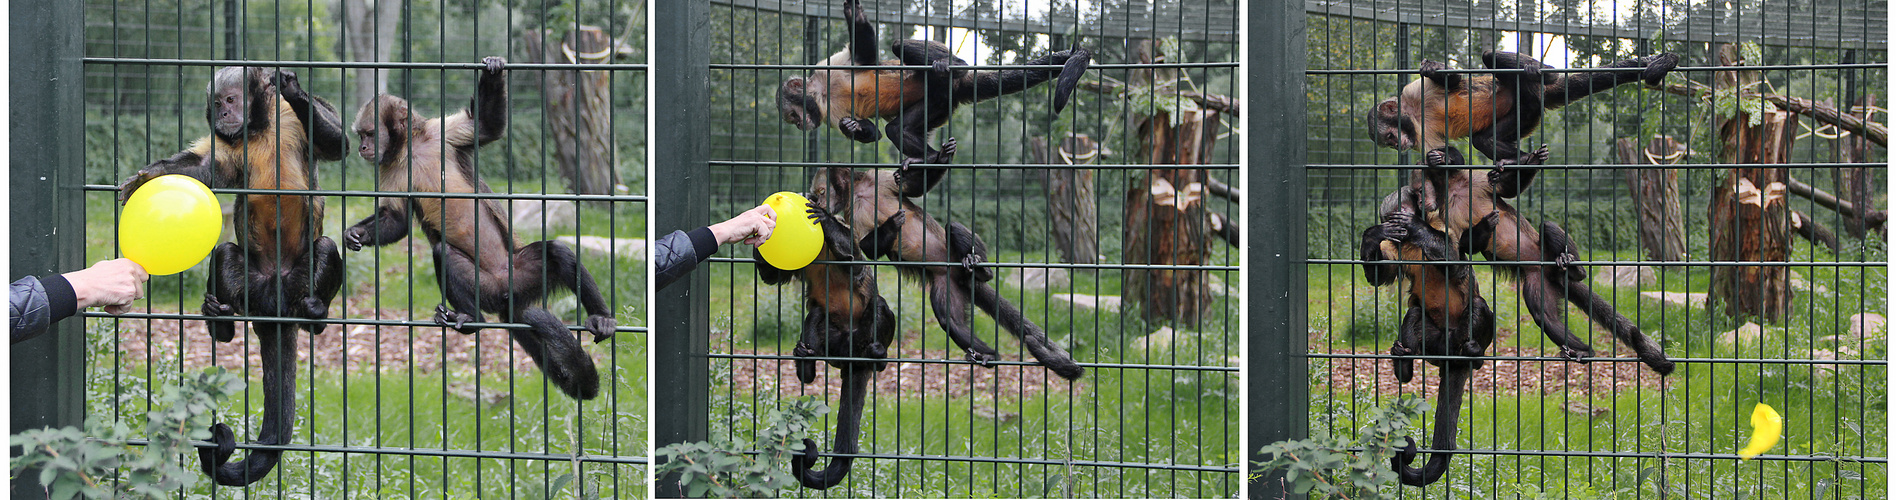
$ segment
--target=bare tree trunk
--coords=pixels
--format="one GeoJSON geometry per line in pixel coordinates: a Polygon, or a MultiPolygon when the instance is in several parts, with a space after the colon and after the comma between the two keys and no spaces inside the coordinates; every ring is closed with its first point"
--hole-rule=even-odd
{"type": "MultiPolygon", "coordinates": [[[[1125,206],[1124,261],[1131,264],[1176,265],[1191,266],[1202,265],[1209,259],[1208,219],[1203,201],[1206,192],[1204,171],[1192,169],[1149,169],[1129,187],[1125,206]]],[[[1128,270],[1124,293],[1128,300],[1140,303],[1146,321],[1168,320],[1195,324],[1211,300],[1207,273],[1193,269],[1128,270]]],[[[1177,125],[1167,111],[1144,117],[1134,116],[1141,137],[1140,156],[1155,165],[1198,165],[1216,134],[1206,135],[1218,125],[1217,112],[1203,109],[1178,118],[1177,125]]],[[[1135,71],[1133,85],[1148,85],[1172,79],[1172,70],[1135,71]]],[[[1136,52],[1141,63],[1161,62],[1163,56],[1157,53],[1157,45],[1148,40],[1139,42],[1136,52]]]]}
{"type": "MultiPolygon", "coordinates": [[[[350,60],[361,62],[389,62],[403,5],[403,0],[341,0],[341,15],[345,28],[344,42],[350,60]]],[[[344,97],[346,102],[336,103],[345,113],[351,111],[359,103],[368,101],[371,97],[387,92],[390,70],[372,69],[355,69],[351,77],[354,94],[344,97]]]]}
{"type": "MultiPolygon", "coordinates": [[[[1711,257],[1713,261],[1787,262],[1791,247],[1792,221],[1786,195],[1787,168],[1739,168],[1731,170],[1712,196],[1710,209],[1711,257]]],[[[1711,300],[1724,303],[1727,316],[1755,316],[1772,323],[1789,318],[1793,293],[1790,283],[1790,268],[1782,266],[1713,266],[1711,300]]],[[[1734,116],[1719,119],[1719,133],[1723,140],[1721,159],[1723,163],[1766,164],[1783,163],[1788,159],[1797,129],[1796,114],[1773,110],[1761,116],[1761,126],[1749,126],[1749,115],[1741,111],[1734,116]]],[[[1738,88],[1761,80],[1757,71],[1718,72],[1714,77],[1719,88],[1738,88]]],[[[1733,65],[1737,58],[1735,48],[1722,44],[1718,50],[1721,65],[1733,65]]]]}
{"type": "MultiPolygon", "coordinates": [[[[1640,245],[1650,259],[1657,261],[1683,261],[1686,257],[1683,217],[1679,194],[1677,169],[1631,169],[1626,174],[1636,209],[1640,245]]],[[[1621,138],[1616,141],[1617,153],[1622,164],[1672,164],[1684,159],[1684,147],[1675,140],[1665,136],[1655,136],[1643,150],[1634,138],[1621,138]]]]}
{"type": "MultiPolygon", "coordinates": [[[[1044,170],[1043,183],[1047,191],[1048,214],[1053,244],[1059,251],[1064,263],[1094,264],[1098,258],[1098,219],[1095,186],[1095,170],[1056,168],[1044,170]]],[[[1069,165],[1091,164],[1098,159],[1099,148],[1097,143],[1084,135],[1073,135],[1064,139],[1058,151],[1052,151],[1045,138],[1036,137],[1030,140],[1035,163],[1069,165]]]]}
{"type": "MultiPolygon", "coordinates": [[[[545,102],[545,127],[555,146],[555,157],[560,173],[568,182],[572,192],[579,194],[609,194],[620,180],[613,162],[615,158],[612,137],[609,92],[609,72],[567,70],[546,72],[542,91],[545,102]]],[[[527,31],[522,39],[532,62],[596,64],[607,62],[619,50],[619,44],[600,27],[583,25],[568,33],[560,44],[547,44],[547,38],[552,36],[551,31],[527,31]]]]}
{"type": "MultiPolygon", "coordinates": [[[[1840,200],[1865,209],[1871,207],[1869,186],[1870,172],[1862,168],[1833,168],[1834,192],[1840,200]]],[[[1873,151],[1869,147],[1870,143],[1859,134],[1854,133],[1840,140],[1832,141],[1838,161],[1842,163],[1872,163],[1873,151]]],[[[1843,225],[1846,233],[1858,239],[1864,238],[1871,227],[1880,228],[1880,224],[1868,223],[1865,219],[1866,212],[1860,211],[1853,214],[1843,214],[1843,225]]],[[[1858,118],[1868,121],[1868,108],[1875,105],[1875,97],[1865,95],[1857,101],[1856,107],[1865,111],[1858,118]]]]}

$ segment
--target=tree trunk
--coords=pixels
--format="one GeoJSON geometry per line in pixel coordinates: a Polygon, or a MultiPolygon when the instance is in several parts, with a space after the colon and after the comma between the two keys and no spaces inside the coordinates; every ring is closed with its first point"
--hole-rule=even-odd
{"type": "MultiPolygon", "coordinates": [[[[579,194],[609,194],[620,181],[613,161],[616,157],[612,139],[609,71],[564,70],[546,72],[542,92],[545,103],[544,121],[548,137],[553,141],[559,174],[567,180],[572,192],[579,194]]],[[[582,26],[568,33],[558,45],[545,43],[552,34],[551,30],[527,31],[522,39],[532,62],[596,64],[607,62],[617,50],[617,43],[598,26],[582,26]]]]}
{"type": "MultiPolygon", "coordinates": [[[[1862,209],[1870,208],[1870,171],[1862,168],[1833,168],[1834,193],[1840,199],[1862,209]]],[[[1859,134],[1852,134],[1832,142],[1837,161],[1841,163],[1868,163],[1873,161],[1869,142],[1859,134]]],[[[1866,209],[1853,214],[1843,214],[1842,222],[1846,233],[1861,240],[1870,228],[1877,225],[1865,223],[1866,209]]],[[[1868,108],[1875,105],[1874,96],[1865,96],[1857,100],[1856,107],[1865,111],[1858,117],[1866,121],[1869,119],[1868,108]]]]}
{"type": "MultiPolygon", "coordinates": [[[[1649,259],[1656,261],[1681,261],[1686,259],[1683,216],[1679,194],[1677,169],[1636,169],[1627,171],[1626,175],[1636,210],[1640,245],[1649,259]]],[[[1636,139],[1622,137],[1616,141],[1618,156],[1622,164],[1674,164],[1683,159],[1684,147],[1674,139],[1664,136],[1655,136],[1645,148],[1641,149],[1636,139]]]]}
{"type": "MultiPolygon", "coordinates": [[[[1787,262],[1793,229],[1784,180],[1789,178],[1785,168],[1733,168],[1710,197],[1711,261],[1787,262]]],[[[1788,266],[1716,266],[1712,268],[1712,301],[1724,304],[1728,317],[1755,316],[1770,322],[1780,322],[1790,317],[1793,294],[1788,266]]],[[[1721,163],[1771,164],[1787,162],[1797,131],[1797,115],[1782,111],[1766,111],[1759,126],[1749,126],[1749,115],[1741,111],[1734,116],[1720,118],[1718,125],[1722,144],[1721,163]]],[[[1718,88],[1733,88],[1757,82],[1761,77],[1756,71],[1715,73],[1718,88]]],[[[1724,44],[1719,50],[1721,65],[1733,65],[1737,58],[1735,48],[1724,44]]]]}
{"type": "MultiPolygon", "coordinates": [[[[389,61],[403,4],[402,0],[342,0],[340,13],[345,29],[344,41],[349,60],[361,62],[384,62],[389,61]]],[[[391,70],[377,69],[354,69],[351,77],[354,94],[343,97],[344,102],[334,103],[345,113],[352,111],[355,106],[375,96],[386,92],[391,70]]]]}
{"type": "MultiPolygon", "coordinates": [[[[1094,170],[1057,168],[1044,170],[1043,184],[1046,188],[1050,229],[1053,243],[1065,263],[1092,264],[1098,261],[1098,221],[1094,170]]],[[[1091,164],[1098,159],[1099,145],[1084,134],[1066,137],[1057,153],[1051,150],[1045,138],[1037,137],[1030,140],[1035,163],[1069,165],[1091,164]]]]}

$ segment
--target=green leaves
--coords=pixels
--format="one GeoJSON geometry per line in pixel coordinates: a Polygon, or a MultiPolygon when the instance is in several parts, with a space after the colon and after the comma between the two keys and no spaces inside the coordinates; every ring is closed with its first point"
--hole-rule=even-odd
{"type": "Polygon", "coordinates": [[[1382,487],[1392,485],[1399,479],[1388,463],[1389,458],[1407,443],[1403,438],[1410,427],[1410,422],[1424,411],[1428,405],[1420,397],[1411,395],[1370,411],[1367,421],[1353,438],[1326,436],[1297,441],[1283,441],[1263,446],[1259,452],[1271,454],[1273,459],[1255,463],[1260,471],[1283,471],[1285,482],[1291,491],[1317,498],[1390,498],[1394,491],[1384,492],[1382,487]]]}
{"type": "Polygon", "coordinates": [[[202,475],[192,462],[171,459],[181,454],[194,454],[192,439],[208,439],[207,423],[217,401],[242,390],[243,379],[218,367],[187,377],[178,385],[165,386],[154,400],[143,435],[134,432],[122,422],[97,414],[88,418],[83,429],[72,427],[30,430],[11,436],[12,443],[22,447],[22,455],[13,459],[11,472],[16,476],[32,468],[39,468],[38,480],[54,500],[119,498],[156,499],[169,498],[179,490],[195,485],[202,475]],[[132,446],[127,442],[142,436],[150,441],[146,446],[132,446]]]}
{"type": "Polygon", "coordinates": [[[724,498],[758,498],[775,496],[783,490],[797,485],[795,478],[789,474],[784,462],[786,458],[804,449],[803,440],[811,434],[811,422],[830,410],[825,405],[813,399],[801,399],[767,413],[763,419],[770,425],[758,434],[755,441],[714,436],[711,441],[672,444],[657,450],[657,455],[665,460],[657,465],[656,473],[661,476],[677,475],[680,487],[690,496],[724,498]]]}

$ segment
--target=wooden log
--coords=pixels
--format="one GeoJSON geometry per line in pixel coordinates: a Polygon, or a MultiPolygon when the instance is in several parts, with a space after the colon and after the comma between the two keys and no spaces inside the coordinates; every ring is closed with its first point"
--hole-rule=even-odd
{"type": "MultiPolygon", "coordinates": [[[[1649,259],[1657,261],[1681,261],[1686,259],[1683,212],[1680,203],[1677,169],[1631,169],[1626,171],[1626,178],[1634,201],[1640,245],[1649,259]]],[[[1615,142],[1621,164],[1674,164],[1684,158],[1684,147],[1674,139],[1664,136],[1656,136],[1642,149],[1634,138],[1620,138],[1615,142]]]]}
{"type": "MultiPolygon", "coordinates": [[[[610,73],[605,71],[546,71],[542,94],[545,102],[544,121],[548,135],[554,145],[554,154],[559,174],[567,180],[572,192],[579,194],[610,194],[620,180],[614,164],[615,153],[611,127],[610,73]]],[[[619,43],[599,27],[582,25],[578,29],[566,33],[559,44],[547,43],[554,35],[551,30],[531,30],[524,33],[523,40],[530,62],[595,64],[604,63],[621,52],[619,43]]]]}
{"type": "MultiPolygon", "coordinates": [[[[1042,180],[1047,193],[1047,205],[1052,242],[1065,263],[1093,264],[1098,262],[1098,212],[1094,170],[1058,168],[1043,170],[1042,180]]],[[[1053,151],[1044,137],[1030,138],[1030,149],[1036,163],[1072,165],[1091,164],[1099,158],[1099,144],[1084,135],[1073,135],[1064,139],[1059,151],[1053,151]]]]}

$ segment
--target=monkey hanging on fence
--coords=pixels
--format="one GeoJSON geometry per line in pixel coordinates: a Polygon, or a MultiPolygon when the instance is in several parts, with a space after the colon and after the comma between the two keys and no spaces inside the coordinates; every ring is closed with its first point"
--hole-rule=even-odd
{"type": "MultiPolygon", "coordinates": [[[[216,341],[229,342],[235,338],[235,322],[216,318],[237,315],[289,317],[310,320],[302,322],[251,322],[250,329],[259,339],[264,389],[264,414],[255,442],[268,446],[289,443],[294,425],[295,340],[297,327],[315,334],[322,332],[330,303],[341,286],[341,258],[334,241],[320,235],[324,206],[323,197],[294,194],[240,193],[234,198],[235,242],[223,242],[212,251],[202,314],[211,317],[206,324],[216,341]]],[[[331,104],[303,90],[294,72],[250,67],[226,67],[216,70],[207,88],[206,118],[213,132],[183,151],[147,166],[120,184],[121,203],[149,180],[170,173],[190,176],[212,187],[263,190],[317,190],[314,161],[338,161],[347,153],[347,137],[331,104]]],[[[235,450],[235,435],[225,423],[212,426],[214,448],[199,449],[202,467],[219,485],[245,486],[265,477],[278,462],[282,451],[254,450],[247,459],[230,462],[235,450]]]]}
{"type": "MultiPolygon", "coordinates": [[[[517,246],[504,210],[494,198],[436,197],[398,198],[380,198],[376,212],[344,231],[344,243],[351,251],[394,243],[408,236],[412,219],[431,243],[439,284],[446,303],[436,307],[435,322],[469,335],[481,329],[464,324],[484,321],[482,311],[497,313],[504,323],[525,323],[527,327],[510,329],[511,337],[531,356],[557,388],[573,398],[590,399],[597,397],[599,376],[592,359],[560,319],[539,306],[549,285],[574,291],[587,314],[584,325],[598,343],[612,337],[616,322],[593,278],[567,245],[549,240],[517,246]]],[[[443,118],[416,118],[405,99],[383,93],[360,107],[353,126],[361,141],[359,155],[378,166],[380,191],[460,194],[493,193],[479,177],[472,162],[477,149],[504,136],[509,114],[504,58],[487,57],[477,85],[477,91],[468,108],[443,118]]]]}

